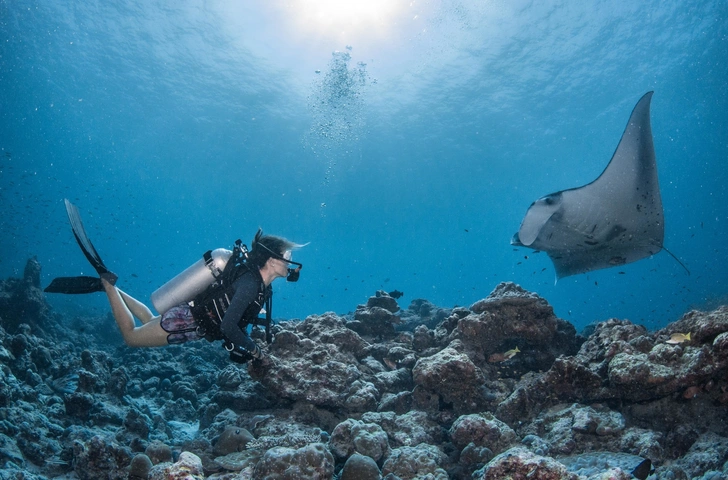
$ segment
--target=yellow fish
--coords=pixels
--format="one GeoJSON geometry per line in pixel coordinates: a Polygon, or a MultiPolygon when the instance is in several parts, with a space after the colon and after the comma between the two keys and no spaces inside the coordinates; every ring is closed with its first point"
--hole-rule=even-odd
{"type": "Polygon", "coordinates": [[[514,356],[521,351],[517,347],[507,351],[503,353],[495,353],[489,356],[488,362],[493,363],[497,363],[506,361],[514,357],[514,356]]]}
{"type": "Polygon", "coordinates": [[[505,360],[508,360],[512,358],[518,353],[521,351],[517,348],[519,347],[514,347],[516,348],[507,351],[503,354],[505,360]]]}
{"type": "Polygon", "coordinates": [[[687,334],[679,333],[673,333],[670,338],[670,339],[666,341],[666,343],[671,344],[679,344],[691,340],[691,334],[689,331],[687,334]]]}

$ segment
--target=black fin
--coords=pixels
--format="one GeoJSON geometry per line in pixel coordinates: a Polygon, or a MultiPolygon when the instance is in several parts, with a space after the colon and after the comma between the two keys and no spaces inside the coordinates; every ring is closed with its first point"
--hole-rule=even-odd
{"type": "Polygon", "coordinates": [[[77,207],[68,200],[64,199],[70,223],[75,237],[83,253],[99,275],[109,272],[91,242],[86,233],[77,207]]]}
{"type": "MultiPolygon", "coordinates": [[[[75,238],[84,255],[99,275],[109,281],[112,285],[116,283],[116,276],[107,269],[87,235],[84,227],[77,207],[71,203],[68,199],[64,200],[70,224],[75,238]]],[[[44,291],[48,293],[83,294],[104,291],[103,285],[100,278],[84,276],[77,277],[59,277],[54,279],[51,283],[44,291]]]]}
{"type": "Polygon", "coordinates": [[[80,276],[78,277],[60,277],[53,279],[49,286],[44,289],[44,292],[51,293],[76,294],[83,294],[104,291],[104,289],[100,278],[85,276],[80,276]]]}

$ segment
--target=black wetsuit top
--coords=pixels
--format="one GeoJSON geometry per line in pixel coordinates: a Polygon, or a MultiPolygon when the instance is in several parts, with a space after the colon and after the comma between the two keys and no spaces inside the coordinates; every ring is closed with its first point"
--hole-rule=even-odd
{"type": "Polygon", "coordinates": [[[258,348],[254,341],[247,335],[247,326],[251,324],[257,324],[258,315],[265,304],[272,294],[271,286],[266,287],[258,269],[247,269],[225,289],[202,293],[193,303],[192,313],[202,331],[201,335],[209,341],[222,340],[226,342],[225,346],[229,351],[242,349],[254,354],[258,348]]]}
{"type": "Polygon", "coordinates": [[[241,347],[251,352],[256,349],[256,344],[248,335],[246,329],[248,320],[257,318],[269,293],[269,289],[264,284],[259,272],[253,269],[236,280],[232,285],[235,292],[229,306],[225,312],[220,327],[221,332],[229,342],[233,343],[237,347],[241,347]]]}

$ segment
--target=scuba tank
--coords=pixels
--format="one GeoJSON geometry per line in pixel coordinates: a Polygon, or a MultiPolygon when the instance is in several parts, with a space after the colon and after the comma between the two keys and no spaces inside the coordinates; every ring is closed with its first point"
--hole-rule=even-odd
{"type": "Polygon", "coordinates": [[[221,248],[205,252],[203,257],[153,292],[151,296],[152,303],[157,311],[162,314],[176,305],[189,302],[215,282],[221,274],[233,253],[232,251],[221,248]]]}

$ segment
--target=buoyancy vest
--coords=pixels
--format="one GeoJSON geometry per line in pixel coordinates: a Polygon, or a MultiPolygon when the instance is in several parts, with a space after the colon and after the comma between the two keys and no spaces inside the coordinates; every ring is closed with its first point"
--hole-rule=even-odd
{"type": "Polygon", "coordinates": [[[237,323],[239,328],[245,331],[249,325],[265,327],[266,339],[268,343],[272,342],[271,326],[272,320],[272,286],[265,286],[257,271],[253,271],[245,262],[247,255],[247,249],[243,246],[236,245],[233,253],[222,273],[215,282],[190,302],[191,311],[198,324],[198,334],[209,341],[227,340],[221,330],[221,324],[236,291],[235,282],[244,275],[258,276],[253,281],[257,280],[258,290],[256,298],[247,308],[237,323]],[[259,318],[259,314],[265,307],[265,318],[259,318]]]}

